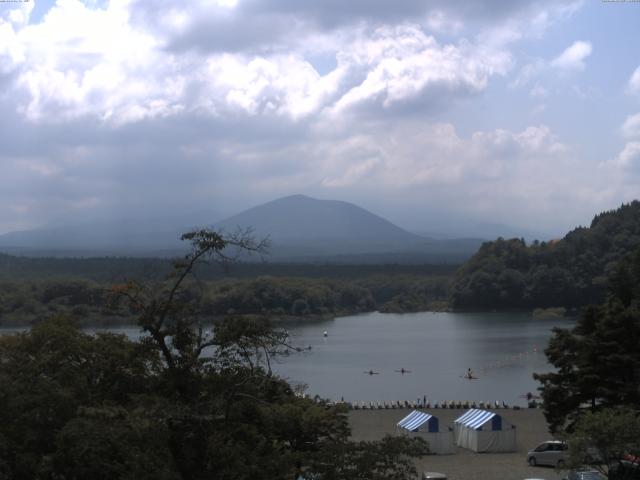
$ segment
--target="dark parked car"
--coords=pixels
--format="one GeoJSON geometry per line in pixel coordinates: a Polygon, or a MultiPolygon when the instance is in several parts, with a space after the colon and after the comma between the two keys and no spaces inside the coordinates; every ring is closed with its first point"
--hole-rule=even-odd
{"type": "Polygon", "coordinates": [[[629,460],[621,460],[613,464],[609,473],[609,480],[640,480],[640,458],[636,457],[635,459],[629,460]]]}

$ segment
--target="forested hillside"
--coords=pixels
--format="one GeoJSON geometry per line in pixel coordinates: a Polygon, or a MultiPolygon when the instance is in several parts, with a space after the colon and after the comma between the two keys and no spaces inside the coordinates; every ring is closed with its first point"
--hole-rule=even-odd
{"type": "MultiPolygon", "coordinates": [[[[411,312],[444,308],[450,277],[446,275],[372,275],[359,278],[342,279],[264,276],[253,278],[190,282],[185,286],[190,300],[194,302],[201,317],[206,321],[236,314],[264,316],[276,321],[281,319],[332,317],[379,310],[387,312],[411,312]]],[[[128,324],[134,320],[130,313],[113,302],[113,283],[99,282],[77,278],[54,278],[40,281],[0,282],[0,326],[31,325],[51,316],[62,315],[75,319],[82,325],[99,325],[128,324]]]]}
{"type": "Polygon", "coordinates": [[[533,242],[530,246],[520,239],[501,239],[483,244],[477,253],[457,271],[451,288],[450,301],[453,308],[528,308],[562,306],[569,308],[602,302],[605,298],[607,280],[612,274],[617,262],[640,246],[640,202],[634,201],[615,210],[604,212],[595,217],[588,228],[576,228],[560,240],[547,242],[533,242]]]}

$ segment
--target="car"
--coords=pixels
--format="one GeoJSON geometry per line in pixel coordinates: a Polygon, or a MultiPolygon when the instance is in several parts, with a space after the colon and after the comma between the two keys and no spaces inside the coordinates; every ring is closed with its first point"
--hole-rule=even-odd
{"type": "Polygon", "coordinates": [[[600,472],[590,467],[581,467],[570,470],[567,476],[562,479],[564,480],[606,480],[606,477],[600,472]]]}
{"type": "Polygon", "coordinates": [[[529,451],[527,454],[527,461],[531,466],[544,465],[560,468],[564,468],[568,464],[569,458],[568,445],[564,442],[555,440],[543,442],[534,449],[529,451]]]}
{"type": "Polygon", "coordinates": [[[640,480],[640,458],[636,457],[628,456],[625,459],[619,460],[613,463],[609,472],[609,480],[640,480]]]}

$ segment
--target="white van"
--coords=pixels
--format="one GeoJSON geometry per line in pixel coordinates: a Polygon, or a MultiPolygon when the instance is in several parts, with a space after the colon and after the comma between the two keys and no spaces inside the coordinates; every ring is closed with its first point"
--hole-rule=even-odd
{"type": "Polygon", "coordinates": [[[569,458],[568,445],[564,442],[555,440],[543,442],[534,449],[529,451],[527,455],[527,461],[531,466],[542,465],[546,465],[559,468],[563,468],[568,464],[569,458]]]}

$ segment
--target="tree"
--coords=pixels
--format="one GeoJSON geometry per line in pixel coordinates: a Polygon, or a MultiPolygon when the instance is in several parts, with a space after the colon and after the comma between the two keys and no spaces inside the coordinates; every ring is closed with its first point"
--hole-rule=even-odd
{"type": "Polygon", "coordinates": [[[574,465],[579,465],[583,463],[595,463],[595,467],[605,476],[609,476],[609,474],[621,460],[630,455],[635,456],[640,455],[640,419],[639,412],[628,408],[609,408],[594,412],[587,412],[576,422],[573,432],[567,438],[570,449],[571,460],[574,465]]]}
{"type": "Polygon", "coordinates": [[[127,409],[136,404],[138,398],[152,394],[159,365],[155,354],[142,345],[128,341],[124,336],[109,334],[88,335],[81,332],[67,319],[55,317],[36,326],[30,331],[11,336],[0,336],[0,449],[0,466],[4,464],[10,478],[18,480],[38,478],[50,469],[50,461],[55,452],[59,433],[74,419],[84,416],[82,409],[114,405],[127,409]]]}
{"type": "MultiPolygon", "coordinates": [[[[167,396],[178,401],[179,410],[170,415],[167,422],[171,438],[170,444],[174,462],[183,479],[210,478],[230,479],[255,478],[281,478],[291,473],[296,465],[309,465],[319,472],[327,454],[334,447],[341,451],[347,448],[359,450],[348,441],[349,429],[342,407],[330,407],[323,402],[317,403],[295,396],[289,384],[272,374],[270,359],[288,348],[285,331],[273,330],[266,319],[231,317],[214,326],[213,332],[207,332],[194,315],[193,306],[184,296],[184,283],[199,261],[207,258],[228,261],[226,253],[230,247],[257,252],[264,251],[264,244],[255,242],[246,233],[232,238],[225,238],[215,232],[203,230],[184,235],[183,239],[191,241],[193,250],[178,264],[166,287],[151,291],[143,285],[131,283],[116,289],[116,293],[126,298],[132,308],[139,313],[139,324],[149,335],[147,342],[160,353],[165,365],[164,386],[167,396]]],[[[400,447],[380,454],[380,460],[398,465],[388,471],[397,473],[396,478],[407,478],[404,472],[411,470],[402,459],[408,455],[400,447]]],[[[397,439],[394,444],[407,447],[409,456],[421,455],[427,452],[426,442],[397,439]]],[[[340,472],[347,472],[351,458],[344,455],[332,461],[342,460],[340,472]]],[[[372,465],[362,469],[364,475],[374,472],[376,467],[372,465]]],[[[347,478],[345,474],[336,473],[332,478],[347,478]]]]}
{"type": "Polygon", "coordinates": [[[570,430],[585,411],[595,412],[608,407],[626,406],[636,409],[640,408],[640,351],[638,347],[640,340],[640,295],[638,289],[640,282],[640,250],[634,256],[621,262],[610,285],[610,296],[604,305],[588,307],[573,329],[556,329],[545,352],[551,364],[556,368],[555,372],[534,375],[542,384],[541,389],[546,417],[553,432],[566,428],[570,430]]]}
{"type": "Polygon", "coordinates": [[[271,359],[288,349],[285,332],[273,329],[265,318],[230,316],[209,329],[202,325],[196,308],[199,303],[186,285],[197,264],[208,258],[229,262],[231,247],[260,252],[263,246],[246,236],[228,237],[204,229],[184,236],[194,247],[163,284],[149,285],[132,282],[114,288],[114,292],[136,314],[144,335],[141,341],[132,341],[121,335],[83,333],[68,319],[56,318],[45,321],[28,332],[0,338],[0,461],[0,477],[15,479],[51,479],[78,480],[89,478],[187,480],[221,479],[290,478],[297,472],[307,471],[327,479],[378,478],[407,479],[416,476],[411,457],[424,455],[429,449],[422,439],[391,438],[378,442],[352,443],[345,408],[297,396],[288,383],[271,372],[271,359]]]}

